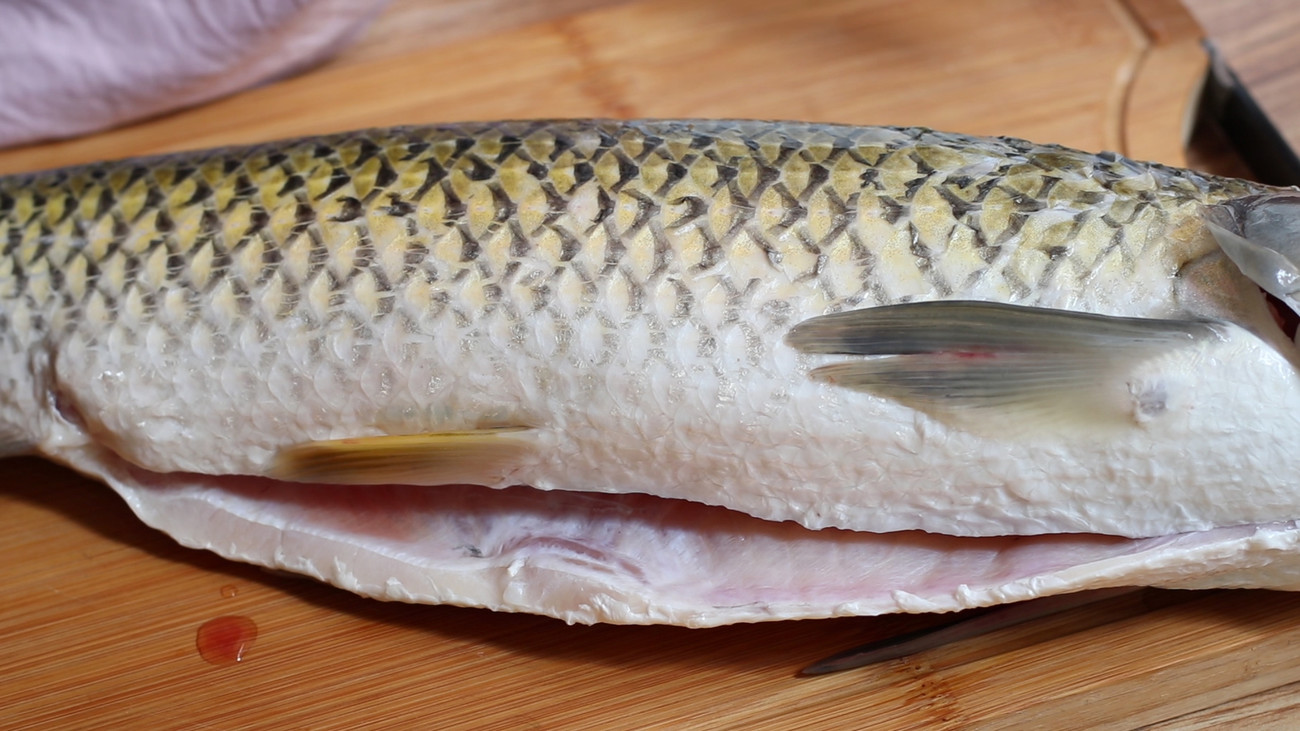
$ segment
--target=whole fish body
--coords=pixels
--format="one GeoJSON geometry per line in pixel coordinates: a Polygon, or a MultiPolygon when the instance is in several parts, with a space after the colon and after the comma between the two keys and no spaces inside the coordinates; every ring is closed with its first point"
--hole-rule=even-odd
{"type": "Polygon", "coordinates": [[[1048,145],[905,129],[762,122],[497,122],[383,130],[79,167],[0,178],[0,359],[0,442],[7,453],[38,452],[107,481],[146,519],[189,545],[316,576],[368,595],[549,613],[573,621],[659,621],[701,625],[751,619],[954,608],[1116,583],[1292,587],[1300,462],[1300,355],[1274,319],[1260,287],[1287,298],[1272,256],[1285,245],[1294,197],[1285,190],[1048,145]]]}

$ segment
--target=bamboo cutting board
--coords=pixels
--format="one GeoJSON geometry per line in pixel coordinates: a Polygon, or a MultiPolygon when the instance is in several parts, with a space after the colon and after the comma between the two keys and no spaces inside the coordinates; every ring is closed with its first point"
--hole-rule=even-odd
{"type": "MultiPolygon", "coordinates": [[[[897,616],[688,630],[668,627],[570,627],[553,620],[456,608],[385,604],[185,549],[139,523],[109,489],[37,459],[0,461],[0,725],[9,728],[797,728],[1210,727],[1228,720],[1283,724],[1300,695],[1287,684],[1300,682],[1300,595],[1259,592],[1138,592],[880,666],[808,680],[793,676],[799,666],[849,646],[934,624],[944,618],[897,616]],[[222,615],[246,617],[259,633],[238,664],[210,665],[196,649],[199,626],[222,615]]],[[[979,134],[1007,134],[1181,164],[1189,107],[1205,66],[1197,28],[1175,0],[975,0],[959,3],[936,0],[677,0],[524,2],[499,0],[397,0],[356,48],[307,75],[146,123],[68,142],[0,152],[0,172],[42,168],[102,158],[388,124],[509,117],[658,116],[793,118],[868,124],[921,124],[979,134]]]]}

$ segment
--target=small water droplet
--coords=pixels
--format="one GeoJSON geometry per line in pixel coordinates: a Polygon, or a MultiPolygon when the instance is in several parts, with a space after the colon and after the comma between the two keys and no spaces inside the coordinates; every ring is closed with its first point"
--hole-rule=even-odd
{"type": "Polygon", "coordinates": [[[220,593],[223,598],[232,598],[236,596],[238,592],[238,590],[236,586],[232,584],[228,584],[221,587],[220,593]]]}
{"type": "Polygon", "coordinates": [[[214,665],[229,665],[241,662],[257,636],[257,625],[248,617],[231,615],[218,617],[206,622],[197,629],[196,646],[202,659],[214,665]]]}

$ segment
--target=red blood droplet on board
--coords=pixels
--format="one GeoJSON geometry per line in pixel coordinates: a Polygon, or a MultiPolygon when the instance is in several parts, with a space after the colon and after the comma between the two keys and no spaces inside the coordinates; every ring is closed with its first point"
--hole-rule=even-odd
{"type": "Polygon", "coordinates": [[[257,627],[253,620],[243,616],[221,616],[205,622],[197,631],[196,645],[201,657],[206,661],[214,665],[230,665],[242,661],[245,653],[252,645],[257,635],[257,627]]]}

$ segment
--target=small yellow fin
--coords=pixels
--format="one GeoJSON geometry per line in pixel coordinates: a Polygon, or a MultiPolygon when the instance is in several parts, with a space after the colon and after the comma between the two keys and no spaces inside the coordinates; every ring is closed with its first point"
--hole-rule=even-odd
{"type": "Polygon", "coordinates": [[[466,431],[352,438],[302,443],[279,450],[268,476],[286,481],[360,485],[391,484],[425,485],[474,484],[496,485],[508,480],[536,449],[528,427],[506,427],[466,431]]]}

